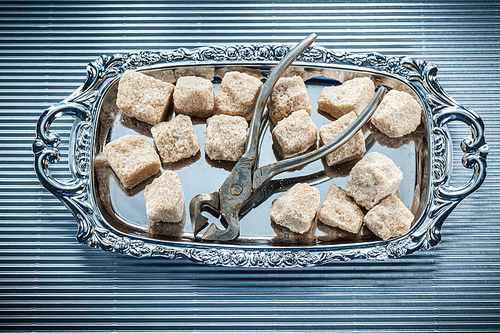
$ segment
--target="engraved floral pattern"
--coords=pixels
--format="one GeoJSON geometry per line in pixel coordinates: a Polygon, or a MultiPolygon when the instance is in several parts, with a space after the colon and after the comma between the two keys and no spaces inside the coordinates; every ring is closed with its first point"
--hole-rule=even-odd
{"type": "Polygon", "coordinates": [[[439,184],[443,182],[447,173],[446,171],[447,165],[446,161],[447,157],[446,142],[445,134],[441,128],[435,128],[433,132],[434,154],[433,164],[434,180],[435,184],[439,184]]]}
{"type": "MultiPolygon", "coordinates": [[[[466,188],[460,196],[441,196],[439,191],[445,184],[448,170],[445,129],[443,125],[450,116],[445,115],[442,122],[432,124],[432,197],[429,212],[419,224],[414,232],[399,239],[362,247],[342,248],[334,247],[293,249],[285,248],[243,248],[237,249],[215,244],[196,244],[181,246],[173,242],[154,242],[116,233],[109,228],[90,197],[90,169],[92,149],[94,144],[92,134],[96,125],[97,105],[101,96],[101,88],[119,77],[125,70],[161,64],[180,64],[191,61],[211,63],[240,62],[279,61],[291,48],[286,45],[230,45],[203,47],[191,50],[183,48],[162,52],[145,51],[109,56],[102,56],[87,66],[87,77],[81,87],[62,102],[51,107],[41,116],[37,129],[37,137],[33,144],[37,175],[44,186],[55,195],[72,211],[78,222],[77,240],[92,247],[138,257],[162,257],[168,259],[187,259],[211,265],[242,267],[301,267],[355,259],[386,260],[403,256],[417,251],[431,248],[439,242],[441,225],[444,219],[460,200],[478,187],[485,178],[485,159],[489,149],[484,141],[482,123],[476,119],[469,121],[475,132],[481,134],[474,140],[464,140],[463,145],[468,152],[467,167],[481,166],[471,188],[466,188]],[[48,163],[57,163],[59,136],[49,130],[51,121],[59,113],[71,114],[80,120],[75,135],[74,151],[75,181],[67,183],[56,182],[49,176],[48,163]]],[[[436,78],[437,68],[425,61],[404,57],[389,57],[376,53],[359,54],[330,50],[315,45],[306,50],[297,60],[301,62],[366,67],[384,74],[396,76],[419,91],[423,91],[421,98],[426,100],[432,113],[439,113],[444,108],[451,106],[460,107],[443,91],[436,78]]],[[[472,112],[464,110],[461,117],[467,121],[475,116],[472,112]]]]}

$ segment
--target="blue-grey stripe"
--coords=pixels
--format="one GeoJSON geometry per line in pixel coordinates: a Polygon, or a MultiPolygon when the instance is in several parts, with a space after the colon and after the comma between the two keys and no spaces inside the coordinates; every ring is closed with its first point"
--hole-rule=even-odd
{"type": "MultiPolygon", "coordinates": [[[[348,2],[277,1],[80,1],[76,0],[24,1],[0,1],[0,331],[83,332],[120,331],[230,331],[329,332],[333,330],[398,332],[409,331],[483,332],[500,330],[500,160],[497,155],[500,138],[500,1],[352,1],[348,2]],[[93,249],[75,242],[76,223],[66,208],[40,185],[34,173],[31,145],[37,120],[43,110],[66,97],[84,81],[86,64],[101,55],[143,50],[163,50],[212,44],[293,43],[312,32],[319,34],[318,44],[334,49],[414,57],[438,64],[440,82],[455,100],[478,113],[486,123],[486,137],[492,151],[488,157],[488,176],[482,187],[458,206],[445,222],[442,231],[442,243],[432,250],[385,262],[354,261],[317,267],[285,270],[257,269],[235,269],[204,266],[181,260],[147,259],[139,260],[93,249]]],[[[458,186],[471,174],[455,157],[453,183],[458,186]]],[[[71,131],[71,119],[62,118],[53,125],[64,139],[71,131]]],[[[451,134],[455,141],[470,135],[469,129],[459,124],[451,124],[451,134]]],[[[68,175],[63,162],[50,168],[58,178],[68,175]]],[[[67,159],[67,145],[62,144],[62,159],[67,159]]],[[[458,143],[453,149],[456,157],[461,153],[458,143]]]]}

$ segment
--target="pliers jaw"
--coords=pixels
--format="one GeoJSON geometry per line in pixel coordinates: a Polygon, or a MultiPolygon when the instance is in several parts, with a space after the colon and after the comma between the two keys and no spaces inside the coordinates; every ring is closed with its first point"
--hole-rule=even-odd
{"type": "Polygon", "coordinates": [[[230,211],[225,207],[220,205],[220,198],[221,196],[219,192],[211,193],[199,194],[192,199],[190,203],[190,213],[192,224],[194,237],[198,240],[217,241],[229,241],[239,237],[239,207],[230,211]],[[207,212],[217,218],[220,218],[221,223],[225,229],[220,229],[213,223],[209,224],[208,218],[202,215],[202,212],[207,212]],[[200,235],[203,230],[205,230],[201,237],[200,235]]]}
{"type": "MultiPolygon", "coordinates": [[[[207,212],[216,217],[219,217],[220,199],[219,192],[214,192],[212,193],[204,193],[196,195],[191,201],[189,206],[190,216],[192,224],[193,232],[195,239],[205,239],[205,235],[209,230],[213,230],[216,226],[212,224],[205,232],[204,236],[200,236],[201,231],[207,227],[209,223],[208,218],[202,215],[202,212],[207,212]]],[[[214,231],[210,231],[210,235],[212,235],[214,231]]]]}

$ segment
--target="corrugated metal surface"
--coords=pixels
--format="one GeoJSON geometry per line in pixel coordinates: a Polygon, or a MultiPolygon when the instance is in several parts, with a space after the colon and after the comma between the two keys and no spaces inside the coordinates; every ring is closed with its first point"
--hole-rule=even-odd
{"type": "MultiPolygon", "coordinates": [[[[500,3],[469,1],[366,1],[350,3],[316,3],[305,1],[212,1],[208,2],[148,1],[4,1],[0,5],[0,329],[7,331],[240,331],[330,331],[334,329],[397,331],[494,331],[500,329],[500,187],[498,147],[500,139],[500,3]],[[100,251],[75,243],[76,224],[68,211],[38,183],[33,171],[31,146],[37,119],[45,108],[69,95],[84,80],[86,64],[100,55],[148,49],[154,50],[231,43],[295,42],[311,31],[319,34],[318,44],[333,48],[411,56],[437,63],[441,83],[458,102],[478,112],[485,121],[492,152],[488,157],[489,175],[481,189],[462,203],[445,222],[442,243],[435,249],[389,262],[365,262],[339,263],[316,268],[287,270],[245,270],[201,266],[185,261],[139,260],[100,251]]],[[[456,125],[451,132],[455,139],[467,136],[467,128],[456,125]]],[[[70,121],[62,119],[57,125],[58,133],[68,133],[70,121]]],[[[456,160],[455,173],[462,178],[469,174],[456,160]]],[[[65,165],[55,165],[54,174],[64,175],[65,165]]]]}

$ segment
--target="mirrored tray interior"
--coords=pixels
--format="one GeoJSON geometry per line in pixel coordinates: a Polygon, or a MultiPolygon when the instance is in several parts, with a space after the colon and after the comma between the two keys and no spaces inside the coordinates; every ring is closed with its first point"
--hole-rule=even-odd
{"type": "MultiPolygon", "coordinates": [[[[117,79],[105,92],[100,105],[94,151],[94,194],[101,214],[113,229],[145,239],[189,244],[194,240],[188,211],[191,198],[200,193],[209,193],[218,189],[236,163],[210,160],[203,150],[205,137],[206,119],[192,118],[197,137],[200,143],[200,151],[193,157],[169,164],[162,164],[162,170],[173,170],[179,175],[184,191],[187,216],[181,224],[172,224],[163,231],[163,235],[154,234],[150,230],[145,208],[144,189],[157,175],[152,177],[130,190],[124,189],[114,173],[99,156],[106,143],[128,134],[143,135],[153,143],[149,125],[124,115],[116,106],[117,79]]],[[[402,138],[392,139],[367,124],[363,129],[368,152],[377,151],[391,158],[402,171],[404,175],[398,191],[399,198],[415,216],[414,223],[420,219],[428,202],[430,165],[429,156],[429,137],[427,119],[424,113],[421,124],[416,131],[402,138]]],[[[309,247],[338,244],[367,243],[381,241],[365,227],[356,235],[345,233],[316,221],[311,229],[304,234],[297,234],[277,225],[270,220],[271,203],[283,193],[276,193],[242,219],[240,225],[240,237],[228,244],[239,245],[309,247]]],[[[312,111],[311,117],[318,129],[334,120],[330,115],[317,110],[317,101],[323,88],[330,85],[338,85],[348,79],[361,76],[369,76],[376,84],[382,83],[390,87],[409,92],[425,108],[418,96],[408,85],[394,78],[356,70],[315,67],[311,66],[292,66],[285,75],[300,75],[305,81],[312,111]]],[[[186,67],[143,69],[142,73],[171,82],[175,81],[174,72],[186,72],[212,76],[216,94],[224,72],[235,69],[257,76],[264,81],[272,67],[268,65],[251,63],[235,66],[223,65],[209,66],[197,65],[186,67]]],[[[320,183],[313,185],[320,190],[322,203],[332,183],[345,189],[349,171],[358,160],[328,168],[324,160],[318,160],[299,170],[279,175],[275,178],[285,178],[309,175],[314,175],[320,183]]],[[[260,166],[282,159],[274,147],[270,130],[272,126],[264,135],[260,151],[260,166]]],[[[176,116],[171,109],[166,120],[176,116]]],[[[212,217],[211,222],[220,223],[212,217]]]]}

